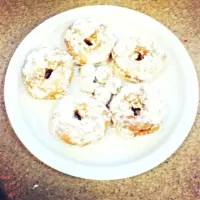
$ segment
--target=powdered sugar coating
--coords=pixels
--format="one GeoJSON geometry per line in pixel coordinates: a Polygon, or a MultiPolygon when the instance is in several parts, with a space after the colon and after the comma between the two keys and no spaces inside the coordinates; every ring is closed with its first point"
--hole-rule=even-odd
{"type": "Polygon", "coordinates": [[[111,114],[108,109],[100,102],[96,100],[91,96],[83,94],[79,94],[78,96],[72,95],[68,95],[63,98],[60,102],[53,115],[52,120],[52,133],[60,138],[65,142],[71,144],[81,146],[85,145],[97,140],[101,139],[105,134],[105,132],[110,123],[111,114]],[[79,117],[75,116],[75,113],[78,113],[79,117]]]}
{"type": "Polygon", "coordinates": [[[81,65],[83,65],[87,63],[92,64],[98,64],[104,62],[106,62],[109,58],[109,56],[116,42],[116,38],[115,37],[110,31],[106,25],[102,24],[99,22],[89,18],[85,18],[76,21],[67,29],[65,37],[65,42],[67,50],[72,56],[74,59],[76,64],[81,65]]]}
{"type": "Polygon", "coordinates": [[[82,77],[80,83],[80,90],[84,92],[90,93],[92,94],[99,85],[100,84],[93,82],[95,81],[95,77],[90,76],[88,77],[82,77]]]}
{"type": "Polygon", "coordinates": [[[112,78],[111,76],[110,80],[109,78],[105,86],[111,93],[112,94],[116,95],[118,93],[122,86],[122,81],[118,78],[113,76],[112,78]]]}
{"type": "Polygon", "coordinates": [[[97,82],[101,84],[105,84],[109,78],[111,74],[109,69],[107,65],[103,65],[98,67],[97,68],[95,75],[97,82]]]}
{"type": "Polygon", "coordinates": [[[103,87],[101,87],[101,86],[97,88],[94,93],[94,97],[100,101],[105,105],[109,102],[111,98],[111,94],[109,90],[107,88],[103,87]]]}
{"type": "Polygon", "coordinates": [[[83,77],[91,76],[94,77],[95,75],[96,69],[94,65],[90,64],[85,64],[87,65],[83,65],[80,69],[80,75],[83,77]]]}
{"type": "Polygon", "coordinates": [[[25,84],[28,90],[33,97],[40,99],[58,99],[64,95],[71,81],[73,74],[74,69],[73,66],[73,61],[71,57],[67,52],[54,47],[48,46],[50,47],[43,47],[39,49],[32,51],[28,56],[23,67],[22,72],[24,79],[25,84]]]}
{"type": "Polygon", "coordinates": [[[163,105],[160,95],[156,92],[150,87],[146,85],[129,85],[123,87],[120,92],[112,101],[110,107],[112,114],[112,120],[116,129],[121,135],[128,136],[134,136],[147,134],[158,130],[162,121],[164,116],[163,105]]]}
{"type": "Polygon", "coordinates": [[[124,79],[133,82],[140,82],[147,81],[151,79],[161,71],[165,66],[166,55],[165,55],[156,43],[145,38],[136,37],[132,37],[125,40],[126,41],[122,40],[117,43],[114,49],[112,54],[113,58],[115,61],[116,65],[114,68],[115,73],[119,75],[124,79]]]}

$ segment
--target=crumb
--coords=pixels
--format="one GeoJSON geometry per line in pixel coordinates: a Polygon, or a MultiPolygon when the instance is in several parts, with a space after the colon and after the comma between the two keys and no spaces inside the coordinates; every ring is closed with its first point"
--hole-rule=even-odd
{"type": "Polygon", "coordinates": [[[34,190],[36,188],[40,186],[37,184],[36,183],[33,187],[34,190]]]}

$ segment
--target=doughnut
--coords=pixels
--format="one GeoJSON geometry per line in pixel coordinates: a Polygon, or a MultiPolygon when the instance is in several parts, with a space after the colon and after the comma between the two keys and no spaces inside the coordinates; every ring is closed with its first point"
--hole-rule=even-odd
{"type": "Polygon", "coordinates": [[[105,87],[100,86],[99,88],[98,86],[94,92],[94,97],[100,101],[105,105],[107,105],[111,98],[111,94],[109,90],[105,87]]]}
{"type": "Polygon", "coordinates": [[[80,69],[80,75],[79,73],[80,82],[79,87],[82,92],[86,92],[91,94],[94,93],[95,89],[99,86],[99,83],[96,82],[95,73],[96,75],[96,67],[94,65],[90,64],[85,64],[87,65],[83,65],[80,69]]]}
{"type": "Polygon", "coordinates": [[[111,74],[110,75],[110,71],[108,67],[109,66],[104,65],[102,66],[97,67],[95,75],[97,82],[101,84],[105,84],[110,76],[111,74]]]}
{"type": "Polygon", "coordinates": [[[80,76],[84,77],[91,76],[95,77],[95,75],[96,69],[94,65],[90,64],[85,64],[87,65],[83,65],[80,69],[80,76]]]}
{"type": "Polygon", "coordinates": [[[134,136],[138,136],[147,134],[152,133],[158,130],[163,119],[163,103],[161,99],[160,95],[147,85],[136,84],[132,85],[124,86],[118,94],[118,95],[113,98],[110,105],[110,110],[112,114],[112,119],[114,130],[121,135],[127,137],[134,136]]]}
{"type": "Polygon", "coordinates": [[[95,77],[91,76],[87,76],[89,77],[82,77],[80,81],[80,90],[84,92],[91,93],[91,94],[94,93],[95,89],[99,86],[99,84],[95,82],[95,77]]]}
{"type": "Polygon", "coordinates": [[[165,55],[155,42],[150,41],[146,39],[142,39],[138,37],[131,37],[124,41],[124,40],[119,41],[116,45],[112,53],[112,56],[114,60],[115,64],[113,68],[114,73],[123,79],[127,81],[134,82],[144,82],[150,80],[161,72],[165,67],[165,63],[166,57],[165,55]]]}
{"type": "Polygon", "coordinates": [[[122,82],[119,78],[115,77],[111,77],[110,80],[109,78],[105,86],[110,92],[111,94],[116,95],[120,90],[122,86],[122,82]]]}
{"type": "Polygon", "coordinates": [[[62,97],[65,93],[67,89],[70,84],[73,74],[74,69],[73,66],[73,61],[71,56],[65,51],[59,49],[55,47],[42,47],[31,52],[26,59],[22,72],[24,83],[28,91],[34,98],[41,99],[58,99],[62,97]]]}
{"type": "Polygon", "coordinates": [[[75,64],[79,65],[90,64],[98,64],[107,62],[113,49],[116,42],[116,38],[110,31],[107,26],[99,22],[93,20],[89,18],[85,18],[76,21],[69,26],[66,32],[64,40],[66,47],[67,50],[72,57],[73,57],[75,64]]]}
{"type": "Polygon", "coordinates": [[[58,137],[66,143],[72,145],[83,146],[100,139],[104,136],[107,129],[110,124],[111,117],[111,113],[106,107],[106,106],[92,97],[83,93],[79,93],[78,95],[74,95],[70,94],[66,95],[63,99],[61,99],[58,105],[53,114],[51,122],[52,134],[58,137]]]}

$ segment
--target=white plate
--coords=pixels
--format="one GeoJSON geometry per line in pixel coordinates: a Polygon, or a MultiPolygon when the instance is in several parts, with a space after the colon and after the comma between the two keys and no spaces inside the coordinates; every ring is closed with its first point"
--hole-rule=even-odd
{"type": "Polygon", "coordinates": [[[89,7],[83,7],[64,12],[49,19],[44,22],[37,27],[24,39],[15,52],[11,60],[7,71],[4,91],[6,108],[11,123],[18,137],[30,152],[43,162],[55,169],[67,174],[88,179],[101,179],[107,180],[124,178],[137,175],[151,169],[159,164],[169,157],[173,152],[177,150],[188,134],[193,123],[196,115],[198,103],[198,83],[194,67],[188,53],[178,39],[165,27],[153,19],[143,14],[129,9],[112,6],[91,6],[89,7]],[[60,48],[64,48],[63,39],[64,32],[70,21],[74,20],[83,17],[90,17],[97,18],[107,23],[111,27],[118,37],[125,37],[135,32],[142,34],[146,34],[153,39],[157,40],[168,56],[168,66],[164,72],[154,81],[150,83],[162,94],[167,106],[167,114],[161,131],[157,133],[141,137],[134,138],[130,140],[120,138],[114,134],[109,134],[99,142],[82,148],[72,147],[54,139],[49,135],[48,126],[48,122],[50,113],[55,101],[42,101],[31,98],[27,93],[22,83],[21,71],[25,58],[30,51],[35,48],[42,45],[54,44],[60,48]]]}

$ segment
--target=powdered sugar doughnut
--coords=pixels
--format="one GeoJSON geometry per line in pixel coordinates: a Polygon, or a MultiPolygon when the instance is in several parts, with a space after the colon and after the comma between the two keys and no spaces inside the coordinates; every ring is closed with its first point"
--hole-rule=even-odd
{"type": "Polygon", "coordinates": [[[138,37],[133,37],[131,38],[130,38],[125,41],[119,41],[115,47],[113,51],[112,56],[116,64],[114,67],[114,72],[119,75],[119,76],[125,80],[133,82],[140,82],[147,81],[151,79],[155,76],[165,67],[165,63],[166,57],[165,55],[155,42],[150,41],[146,39],[142,39],[138,37]]]}
{"type": "Polygon", "coordinates": [[[111,77],[110,80],[109,78],[105,86],[111,93],[112,94],[116,95],[120,90],[122,86],[122,82],[119,78],[115,77],[111,77]]]}
{"type": "Polygon", "coordinates": [[[90,64],[85,64],[87,65],[83,65],[80,69],[80,75],[83,77],[89,77],[87,76],[91,77],[95,77],[96,67],[94,65],[90,64]]]}
{"type": "Polygon", "coordinates": [[[100,86],[99,88],[98,86],[94,92],[94,97],[100,101],[105,105],[107,105],[111,98],[111,93],[107,88],[103,87],[100,86]]]}
{"type": "Polygon", "coordinates": [[[96,71],[95,75],[97,82],[101,84],[105,84],[110,76],[111,75],[109,67],[105,65],[101,66],[98,66],[96,71]]]}
{"type": "Polygon", "coordinates": [[[137,136],[147,134],[154,132],[160,128],[160,124],[163,119],[163,104],[161,99],[157,92],[153,91],[152,88],[142,85],[129,85],[123,87],[118,95],[115,97],[113,99],[110,106],[110,109],[112,113],[112,117],[113,125],[117,132],[124,136],[137,136]]]}
{"type": "Polygon", "coordinates": [[[74,69],[73,66],[73,61],[70,55],[65,51],[52,47],[43,47],[33,51],[27,58],[24,66],[22,70],[25,85],[32,96],[39,99],[58,99],[64,95],[71,81],[73,74],[74,69]]]}
{"type": "Polygon", "coordinates": [[[99,84],[95,82],[95,77],[89,76],[87,77],[82,77],[80,81],[80,90],[84,92],[90,93],[92,94],[99,85],[99,84]]]}
{"type": "Polygon", "coordinates": [[[100,139],[104,136],[107,129],[110,124],[111,115],[109,111],[104,104],[98,101],[91,96],[83,94],[79,94],[78,96],[68,95],[63,98],[60,102],[52,117],[52,133],[57,136],[65,142],[69,144],[80,146],[86,145],[92,142],[100,139]]]}
{"type": "Polygon", "coordinates": [[[74,59],[75,63],[78,65],[82,65],[87,63],[94,64],[98,64],[104,62],[106,62],[109,58],[109,56],[116,42],[116,40],[115,36],[111,33],[106,25],[100,23],[89,18],[85,18],[76,21],[67,29],[65,37],[65,42],[67,50],[74,59]]]}

